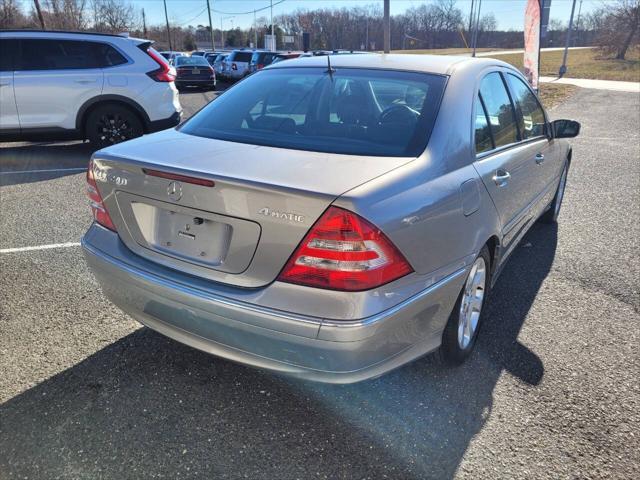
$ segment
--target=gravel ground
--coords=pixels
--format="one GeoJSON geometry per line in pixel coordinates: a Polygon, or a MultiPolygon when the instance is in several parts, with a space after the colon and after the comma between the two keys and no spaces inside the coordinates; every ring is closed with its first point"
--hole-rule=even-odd
{"type": "MultiPolygon", "coordinates": [[[[77,247],[0,254],[0,478],[131,479],[152,478],[288,479],[597,478],[640,478],[640,415],[639,374],[640,244],[640,105],[636,94],[581,90],[551,114],[582,121],[582,135],[574,141],[573,163],[559,227],[536,225],[514,254],[495,289],[477,349],[470,361],[458,369],[441,369],[427,357],[376,380],[349,386],[328,386],[295,381],[230,363],[178,344],[136,324],[107,302],[89,273],[77,247]]],[[[17,144],[0,148],[0,249],[52,243],[77,242],[89,223],[82,172],[6,174],[9,170],[84,167],[90,151],[78,143],[45,145],[17,144]]],[[[194,112],[213,93],[182,95],[187,112],[194,112]]]]}

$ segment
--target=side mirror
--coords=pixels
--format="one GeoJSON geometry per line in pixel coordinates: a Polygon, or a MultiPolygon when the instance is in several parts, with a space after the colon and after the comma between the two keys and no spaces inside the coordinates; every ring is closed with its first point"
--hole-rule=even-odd
{"type": "Polygon", "coordinates": [[[577,136],[580,132],[580,123],[576,121],[564,119],[552,121],[553,133],[554,131],[554,138],[573,138],[577,136]]]}

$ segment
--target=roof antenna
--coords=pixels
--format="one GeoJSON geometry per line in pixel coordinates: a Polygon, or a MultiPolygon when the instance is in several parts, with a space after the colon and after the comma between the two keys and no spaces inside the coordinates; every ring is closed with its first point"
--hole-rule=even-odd
{"type": "Polygon", "coordinates": [[[329,75],[331,79],[332,82],[333,80],[333,74],[336,70],[332,68],[330,60],[330,55],[327,55],[328,69],[325,73],[329,73],[329,75]]]}

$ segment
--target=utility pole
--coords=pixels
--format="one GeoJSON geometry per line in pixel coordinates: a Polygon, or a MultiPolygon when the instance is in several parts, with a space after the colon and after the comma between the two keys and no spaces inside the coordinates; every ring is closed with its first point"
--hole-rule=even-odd
{"type": "Polygon", "coordinates": [[[147,33],[146,20],[145,11],[143,7],[142,12],[143,30],[143,37],[145,38],[147,37],[147,33]]]}
{"type": "Polygon", "coordinates": [[[369,49],[369,17],[367,12],[366,23],[366,46],[365,51],[368,51],[369,49]]]}
{"type": "Polygon", "coordinates": [[[163,0],[164,5],[164,9],[166,22],[166,26],[167,30],[169,47],[170,51],[173,51],[171,39],[171,35],[168,17],[167,11],[166,0],[163,0]]]}
{"type": "Polygon", "coordinates": [[[46,30],[46,27],[44,17],[43,17],[40,5],[39,0],[34,0],[35,6],[42,30],[46,30]]]}
{"type": "Polygon", "coordinates": [[[258,48],[258,44],[257,27],[256,14],[256,10],[254,10],[254,48],[258,48]]]}
{"type": "MultiPolygon", "coordinates": [[[[583,0],[580,0],[577,19],[576,24],[576,30],[577,32],[580,31],[581,27],[580,20],[581,15],[581,11],[583,0]]],[[[576,46],[577,37],[576,35],[576,40],[574,40],[574,46],[576,46]]]]}
{"type": "Polygon", "coordinates": [[[271,51],[275,51],[277,46],[276,43],[274,26],[273,19],[273,0],[271,0],[270,3],[271,26],[271,34],[272,38],[271,51]]]}
{"type": "Polygon", "coordinates": [[[390,53],[390,0],[384,0],[384,8],[383,31],[384,53],[390,53]]]}
{"type": "Polygon", "coordinates": [[[469,17],[469,21],[468,32],[470,35],[473,24],[473,20],[474,6],[475,0],[471,0],[471,7],[469,17]]]}
{"type": "Polygon", "coordinates": [[[478,0],[477,9],[477,15],[475,24],[475,28],[474,30],[472,44],[473,42],[473,48],[472,57],[475,57],[476,55],[477,42],[479,26],[481,10],[482,2],[482,0],[478,0]]]}
{"type": "Polygon", "coordinates": [[[215,51],[215,45],[213,29],[212,25],[212,21],[210,4],[210,0],[207,0],[208,20],[209,20],[210,34],[211,45],[212,51],[215,51]]]}
{"type": "Polygon", "coordinates": [[[568,28],[563,58],[563,62],[559,70],[559,78],[563,77],[567,70],[566,63],[568,54],[568,50],[570,43],[571,39],[571,35],[573,23],[574,13],[576,4],[576,0],[573,0],[571,13],[568,28]]]}

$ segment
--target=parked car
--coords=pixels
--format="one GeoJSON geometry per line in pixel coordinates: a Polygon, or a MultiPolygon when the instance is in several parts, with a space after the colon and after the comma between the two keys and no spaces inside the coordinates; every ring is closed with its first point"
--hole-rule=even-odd
{"type": "Polygon", "coordinates": [[[247,74],[252,73],[265,67],[271,64],[278,54],[277,52],[265,51],[256,51],[252,54],[247,71],[247,74]]]}
{"type": "Polygon", "coordinates": [[[203,51],[195,51],[191,52],[190,56],[205,56],[207,52],[208,51],[201,50],[203,51]]]}
{"type": "Polygon", "coordinates": [[[306,58],[274,65],[252,75],[201,110],[180,127],[101,150],[94,155],[87,174],[95,222],[81,241],[88,263],[109,299],[141,323],[187,345],[242,363],[319,381],[347,383],[378,376],[434,350],[445,361],[457,365],[468,357],[474,346],[490,292],[511,253],[535,221],[557,222],[573,151],[564,138],[577,136],[581,125],[571,120],[551,120],[520,72],[499,60],[440,56],[372,55],[337,55],[328,70],[325,58],[306,58]]]}
{"type": "Polygon", "coordinates": [[[304,53],[301,52],[290,52],[286,53],[281,53],[277,54],[275,58],[273,59],[272,64],[287,60],[298,58],[304,53]]]}
{"type": "Polygon", "coordinates": [[[225,61],[225,67],[223,71],[224,77],[230,80],[238,80],[246,76],[249,72],[249,64],[252,58],[253,52],[248,50],[235,50],[230,53],[225,61]]]}
{"type": "Polygon", "coordinates": [[[226,66],[226,60],[228,56],[227,54],[219,54],[216,58],[213,64],[214,70],[216,74],[217,77],[224,78],[224,73],[226,66]]]}
{"type": "Polygon", "coordinates": [[[25,31],[6,31],[0,33],[0,141],[88,139],[97,147],[101,147],[174,126],[179,123],[182,110],[174,83],[175,71],[159,53],[152,48],[150,41],[105,34],[25,31]]]}
{"type": "Polygon", "coordinates": [[[198,56],[178,57],[176,60],[176,70],[177,74],[175,82],[177,89],[181,90],[186,87],[193,86],[215,89],[216,85],[216,79],[215,72],[213,68],[204,57],[198,56]]]}
{"type": "Polygon", "coordinates": [[[175,59],[178,57],[185,56],[185,54],[181,52],[171,51],[161,51],[160,54],[168,61],[170,65],[174,65],[175,59]]]}

